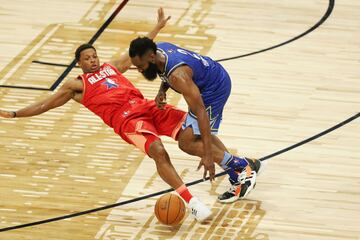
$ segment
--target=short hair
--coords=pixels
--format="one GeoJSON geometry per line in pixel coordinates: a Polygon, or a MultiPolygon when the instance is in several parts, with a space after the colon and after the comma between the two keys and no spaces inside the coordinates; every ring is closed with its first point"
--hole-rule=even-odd
{"type": "Polygon", "coordinates": [[[157,45],[152,41],[154,40],[147,38],[149,37],[139,37],[131,41],[129,51],[129,55],[131,58],[137,56],[141,57],[150,50],[152,50],[155,54],[157,50],[157,45]]]}
{"type": "Polygon", "coordinates": [[[81,52],[87,49],[91,48],[95,50],[96,53],[96,49],[91,45],[92,44],[86,43],[81,45],[76,49],[75,53],[75,57],[76,61],[79,61],[80,60],[80,56],[81,52]]]}

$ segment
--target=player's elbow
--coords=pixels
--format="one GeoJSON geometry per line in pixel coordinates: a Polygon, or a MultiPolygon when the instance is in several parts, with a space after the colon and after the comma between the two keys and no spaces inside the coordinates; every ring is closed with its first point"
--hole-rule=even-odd
{"type": "Polygon", "coordinates": [[[130,67],[131,66],[119,66],[118,69],[121,73],[125,73],[130,67]]]}

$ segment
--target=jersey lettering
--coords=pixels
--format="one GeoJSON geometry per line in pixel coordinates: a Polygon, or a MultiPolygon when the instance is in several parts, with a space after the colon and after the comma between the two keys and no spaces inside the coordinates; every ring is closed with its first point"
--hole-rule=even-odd
{"type": "Polygon", "coordinates": [[[92,76],[88,78],[88,80],[91,84],[95,84],[97,82],[102,80],[107,77],[116,75],[116,72],[111,68],[107,66],[105,68],[99,71],[99,73],[96,73],[92,76]]]}
{"type": "Polygon", "coordinates": [[[180,53],[187,55],[189,55],[199,60],[201,60],[202,64],[207,67],[208,65],[209,67],[209,63],[200,55],[195,53],[191,53],[183,49],[178,48],[177,51],[180,53]]]}

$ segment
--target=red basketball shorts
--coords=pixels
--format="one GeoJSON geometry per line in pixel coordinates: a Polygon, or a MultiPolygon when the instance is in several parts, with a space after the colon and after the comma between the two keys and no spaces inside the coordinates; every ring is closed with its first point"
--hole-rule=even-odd
{"type": "Polygon", "coordinates": [[[121,125],[119,135],[127,142],[135,146],[147,154],[148,154],[151,143],[159,139],[160,136],[167,136],[177,140],[177,136],[186,117],[186,112],[167,104],[163,109],[159,109],[154,101],[144,100],[146,101],[140,101],[131,107],[135,113],[129,115],[121,125]]]}

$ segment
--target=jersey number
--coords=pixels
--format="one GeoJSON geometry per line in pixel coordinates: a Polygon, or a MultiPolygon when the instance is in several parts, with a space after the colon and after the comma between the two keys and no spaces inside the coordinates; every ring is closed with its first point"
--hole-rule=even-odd
{"type": "Polygon", "coordinates": [[[194,53],[189,52],[183,49],[177,49],[178,52],[186,55],[189,55],[201,61],[204,66],[209,66],[209,64],[201,55],[194,53]]]}

